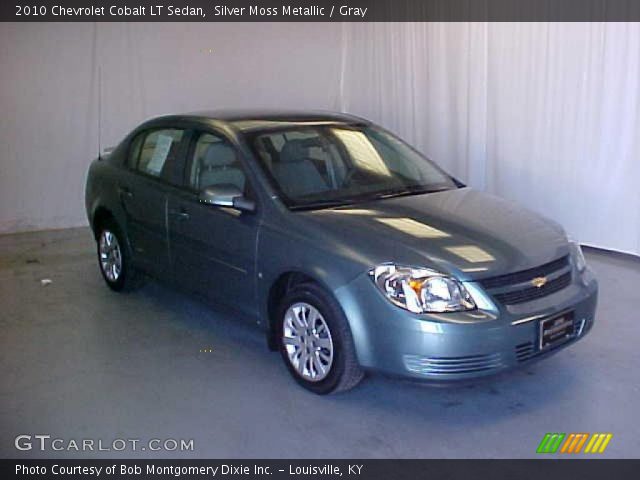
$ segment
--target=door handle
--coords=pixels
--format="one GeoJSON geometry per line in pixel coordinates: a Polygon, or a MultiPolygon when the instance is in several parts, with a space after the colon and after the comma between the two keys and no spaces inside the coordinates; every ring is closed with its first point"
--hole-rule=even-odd
{"type": "Polygon", "coordinates": [[[181,211],[171,211],[170,214],[174,216],[179,220],[184,221],[189,220],[190,216],[189,213],[183,210],[179,210],[181,211]]]}
{"type": "Polygon", "coordinates": [[[133,198],[133,193],[129,188],[125,187],[119,187],[118,190],[121,196],[122,197],[133,198]]]}

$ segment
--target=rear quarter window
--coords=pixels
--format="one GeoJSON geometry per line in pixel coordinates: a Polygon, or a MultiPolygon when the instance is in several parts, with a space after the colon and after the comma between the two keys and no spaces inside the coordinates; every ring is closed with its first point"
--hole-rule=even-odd
{"type": "Polygon", "coordinates": [[[136,168],[137,163],[140,153],[142,142],[146,134],[142,133],[143,134],[138,134],[130,144],[128,153],[127,158],[127,166],[132,169],[136,168]]]}

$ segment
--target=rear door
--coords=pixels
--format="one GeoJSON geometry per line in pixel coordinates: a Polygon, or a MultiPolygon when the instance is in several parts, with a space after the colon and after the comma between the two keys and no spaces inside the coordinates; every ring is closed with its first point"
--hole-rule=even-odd
{"type": "Polygon", "coordinates": [[[170,195],[168,204],[169,220],[169,240],[176,281],[189,285],[192,289],[212,300],[238,309],[249,315],[255,314],[256,246],[260,210],[250,213],[232,209],[204,204],[199,201],[199,192],[208,186],[223,185],[233,185],[244,191],[246,196],[253,199],[252,188],[239,152],[224,135],[210,131],[198,131],[193,133],[188,153],[184,177],[184,188],[170,195]]]}
{"type": "Polygon", "coordinates": [[[134,253],[135,262],[138,267],[155,276],[164,276],[171,272],[168,253],[167,224],[167,204],[168,192],[172,189],[171,182],[175,166],[179,162],[180,156],[184,154],[186,130],[178,128],[159,127],[142,132],[135,137],[131,144],[127,161],[128,172],[119,181],[119,194],[127,218],[127,231],[134,253]]]}

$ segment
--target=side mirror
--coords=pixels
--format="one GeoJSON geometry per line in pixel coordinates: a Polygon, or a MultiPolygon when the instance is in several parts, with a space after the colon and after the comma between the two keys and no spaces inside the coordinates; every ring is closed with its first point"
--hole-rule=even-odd
{"type": "Polygon", "coordinates": [[[255,202],[244,197],[242,192],[235,185],[217,185],[208,187],[202,190],[199,195],[200,202],[211,205],[234,208],[242,211],[253,212],[255,209],[255,202]]]}

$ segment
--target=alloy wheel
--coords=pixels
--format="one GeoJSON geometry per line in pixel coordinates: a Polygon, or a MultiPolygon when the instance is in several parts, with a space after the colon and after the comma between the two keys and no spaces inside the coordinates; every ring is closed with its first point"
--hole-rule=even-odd
{"type": "Polygon", "coordinates": [[[122,272],[122,256],[119,243],[115,234],[109,230],[103,230],[100,236],[99,243],[99,258],[101,268],[106,278],[111,282],[117,282],[122,272]]]}
{"type": "Polygon", "coordinates": [[[283,342],[289,361],[299,375],[306,380],[313,382],[322,381],[329,373],[334,359],[334,346],[330,330],[322,314],[313,306],[305,302],[297,302],[290,306],[284,314],[283,342]]]}

